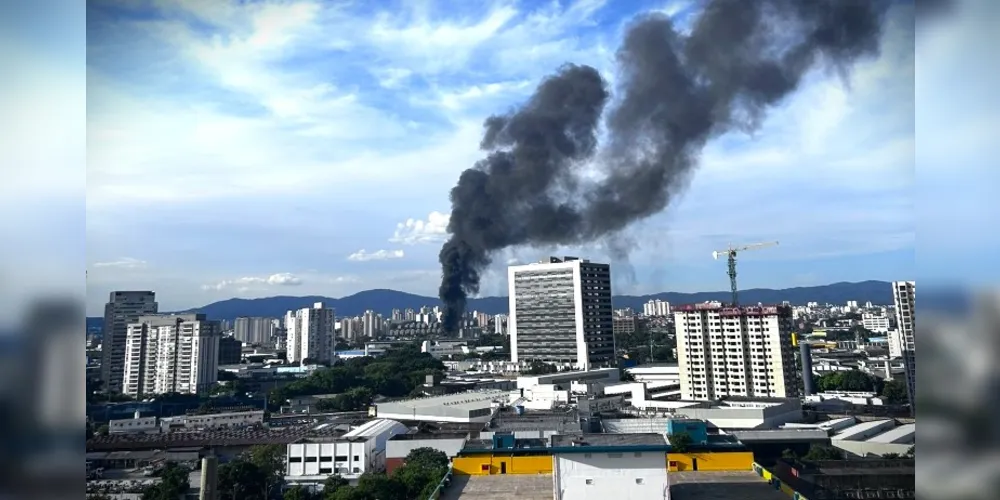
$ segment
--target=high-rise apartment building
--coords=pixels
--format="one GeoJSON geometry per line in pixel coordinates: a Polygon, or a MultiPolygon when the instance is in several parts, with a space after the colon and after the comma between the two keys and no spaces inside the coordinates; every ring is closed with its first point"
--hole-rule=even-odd
{"type": "Polygon", "coordinates": [[[214,321],[207,321],[204,314],[144,315],[127,326],[126,349],[123,392],[134,397],[175,392],[180,393],[198,393],[207,390],[217,382],[219,359],[220,325],[214,321]]]}
{"type": "Polygon", "coordinates": [[[120,393],[123,389],[123,380],[125,369],[126,343],[128,325],[137,321],[141,316],[154,314],[158,313],[158,306],[155,300],[155,293],[151,291],[115,291],[110,294],[109,302],[105,305],[102,341],[102,356],[101,375],[106,390],[115,393],[120,393]]]}
{"type": "Polygon", "coordinates": [[[670,302],[660,300],[656,300],[651,300],[643,305],[643,315],[650,317],[655,317],[670,316],[670,302]]]}
{"type": "Polygon", "coordinates": [[[509,305],[508,329],[510,333],[511,358],[514,363],[534,360],[567,365],[582,369],[613,364],[615,357],[614,347],[612,299],[610,266],[570,257],[561,258],[553,257],[540,263],[508,267],[509,305]]]}
{"type": "Polygon", "coordinates": [[[336,322],[334,309],[324,307],[323,302],[317,302],[312,307],[287,312],[285,320],[286,336],[286,357],[289,362],[299,363],[307,359],[328,363],[333,361],[334,353],[335,331],[336,322]]]}
{"type": "Polygon", "coordinates": [[[726,396],[765,397],[798,397],[799,391],[794,349],[791,342],[792,308],[784,306],[732,307],[709,303],[675,307],[675,318],[678,360],[680,369],[681,397],[686,400],[711,400],[726,396]]]}
{"type": "Polygon", "coordinates": [[[276,327],[274,318],[264,317],[237,317],[234,323],[233,337],[243,343],[268,346],[274,346],[273,337],[276,327]]]}
{"type": "Polygon", "coordinates": [[[901,352],[904,365],[908,395],[911,406],[911,411],[915,411],[915,380],[916,376],[915,343],[914,331],[915,327],[915,281],[896,281],[892,283],[894,304],[897,324],[896,335],[890,341],[898,342],[898,346],[901,352]]]}
{"type": "Polygon", "coordinates": [[[364,336],[371,338],[375,338],[381,333],[383,320],[382,316],[376,313],[372,310],[366,310],[362,317],[363,328],[364,336]]]}

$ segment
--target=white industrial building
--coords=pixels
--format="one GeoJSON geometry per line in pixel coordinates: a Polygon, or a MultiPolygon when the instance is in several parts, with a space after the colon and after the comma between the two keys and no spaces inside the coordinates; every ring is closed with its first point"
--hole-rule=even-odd
{"type": "Polygon", "coordinates": [[[509,398],[509,392],[500,390],[486,390],[467,392],[439,396],[380,403],[376,405],[376,413],[379,418],[406,421],[447,422],[458,423],[485,423],[490,421],[495,410],[507,402],[509,398]]]}
{"type": "Polygon", "coordinates": [[[680,384],[680,366],[676,363],[660,363],[658,364],[638,366],[625,369],[630,374],[636,382],[665,382],[678,385],[680,384]]]}
{"type": "Polygon", "coordinates": [[[171,393],[193,394],[206,391],[217,382],[220,332],[218,322],[206,320],[205,314],[181,314],[177,315],[153,315],[140,317],[136,322],[128,325],[125,346],[125,361],[123,385],[123,393],[136,397],[145,395],[171,393]]]}
{"type": "Polygon", "coordinates": [[[632,500],[662,500],[669,497],[669,484],[664,455],[668,445],[662,434],[635,434],[626,436],[618,435],[553,436],[553,481],[554,499],[559,500],[626,498],[632,500]]]}
{"type": "Polygon", "coordinates": [[[607,432],[633,433],[638,432],[653,432],[657,429],[665,429],[668,418],[691,418],[705,421],[710,428],[729,429],[773,429],[790,422],[802,421],[802,406],[798,399],[790,398],[786,399],[758,400],[738,398],[716,402],[694,401],[660,401],[636,400],[634,394],[630,401],[631,408],[623,411],[647,418],[634,419],[604,419],[603,424],[607,432]]]}
{"type": "Polygon", "coordinates": [[[285,318],[286,342],[286,357],[289,362],[297,363],[307,359],[328,363],[332,363],[334,359],[334,349],[336,320],[334,309],[326,308],[322,302],[316,302],[312,307],[287,312],[285,318]]]}
{"type": "Polygon", "coordinates": [[[354,479],[367,472],[381,472],[385,470],[386,442],[394,436],[408,432],[408,428],[399,422],[377,418],[337,438],[306,438],[287,445],[286,468],[285,481],[291,485],[299,485],[315,488],[321,488],[322,484],[330,475],[337,474],[347,479],[354,479]]]}
{"type": "Polygon", "coordinates": [[[791,341],[791,308],[786,306],[728,307],[706,303],[675,308],[675,318],[681,397],[686,400],[712,400],[727,396],[795,398],[799,393],[794,348],[791,341]]]}
{"type": "Polygon", "coordinates": [[[536,360],[585,370],[593,366],[608,366],[614,363],[613,315],[610,266],[572,257],[551,257],[545,262],[508,267],[509,305],[508,327],[510,334],[511,361],[521,363],[536,360]]]}
{"type": "Polygon", "coordinates": [[[862,325],[865,329],[875,333],[888,333],[890,326],[889,318],[884,313],[867,312],[862,315],[862,325]]]}
{"type": "Polygon", "coordinates": [[[517,378],[517,389],[529,388],[540,385],[555,385],[564,386],[568,389],[573,382],[582,383],[611,384],[617,384],[620,380],[620,372],[618,368],[601,368],[585,371],[568,371],[542,375],[522,376],[517,378]]]}

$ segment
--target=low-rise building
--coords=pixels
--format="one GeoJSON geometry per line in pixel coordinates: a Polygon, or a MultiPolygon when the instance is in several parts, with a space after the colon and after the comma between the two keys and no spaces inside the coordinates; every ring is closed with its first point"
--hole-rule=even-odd
{"type": "Polygon", "coordinates": [[[389,439],[386,446],[386,472],[391,473],[397,468],[405,464],[405,460],[409,453],[418,448],[429,448],[443,452],[451,459],[456,456],[464,447],[468,438],[467,433],[439,433],[435,434],[398,434],[389,439]]]}
{"type": "Polygon", "coordinates": [[[264,418],[264,410],[256,411],[233,412],[210,414],[175,416],[160,419],[160,428],[162,432],[169,432],[179,430],[218,429],[231,428],[250,427],[263,424],[264,418]]]}
{"type": "Polygon", "coordinates": [[[468,392],[391,402],[380,403],[376,404],[376,417],[404,421],[450,422],[457,423],[485,423],[490,421],[495,410],[508,399],[508,392],[499,390],[484,390],[486,391],[468,392]]]}
{"type": "Polygon", "coordinates": [[[553,471],[552,469],[555,498],[562,500],[590,498],[626,498],[640,500],[661,500],[668,497],[669,482],[667,470],[664,466],[664,454],[670,449],[662,434],[643,434],[621,435],[597,434],[580,436],[552,436],[553,471]]]}
{"type": "Polygon", "coordinates": [[[287,446],[285,481],[291,485],[299,485],[314,489],[321,489],[323,484],[329,476],[336,474],[348,479],[354,479],[367,472],[383,472],[386,466],[386,444],[394,436],[407,433],[409,428],[394,420],[378,419],[369,422],[339,437],[326,437],[304,438],[287,446]]]}

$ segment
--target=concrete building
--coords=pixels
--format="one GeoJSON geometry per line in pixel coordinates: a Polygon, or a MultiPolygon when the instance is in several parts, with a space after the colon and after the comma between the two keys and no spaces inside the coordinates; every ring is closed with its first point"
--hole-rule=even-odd
{"type": "Polygon", "coordinates": [[[207,390],[218,381],[220,327],[217,322],[207,320],[204,314],[181,314],[143,316],[127,327],[123,393],[136,397],[153,394],[176,393],[199,393],[207,390]]]}
{"type": "Polygon", "coordinates": [[[233,337],[244,343],[260,345],[273,346],[273,339],[276,329],[280,326],[274,318],[264,317],[237,317],[234,323],[233,332],[233,337]]]}
{"type": "Polygon", "coordinates": [[[620,371],[616,368],[602,368],[585,371],[570,371],[550,374],[529,376],[522,376],[517,378],[517,389],[528,389],[538,386],[555,385],[565,390],[569,389],[572,383],[584,383],[615,384],[620,381],[620,371]]]}
{"type": "Polygon", "coordinates": [[[645,365],[628,368],[626,372],[630,374],[636,382],[641,382],[656,383],[660,382],[680,385],[680,366],[676,363],[659,363],[652,365],[645,365]]]}
{"type": "Polygon", "coordinates": [[[625,498],[639,500],[661,500],[668,497],[669,484],[664,455],[670,449],[662,434],[651,434],[615,435],[598,434],[581,436],[552,436],[554,499],[559,500],[625,498]]]}
{"type": "Polygon", "coordinates": [[[586,370],[593,366],[608,366],[614,362],[613,314],[610,266],[570,257],[562,258],[552,257],[546,262],[508,267],[509,303],[508,327],[510,332],[511,360],[516,363],[535,360],[569,366],[586,370]]]}
{"type": "Polygon", "coordinates": [[[105,388],[108,392],[119,393],[123,391],[123,380],[125,369],[126,340],[128,325],[137,321],[139,317],[158,313],[158,306],[155,300],[155,293],[151,291],[115,291],[110,294],[109,302],[105,305],[102,341],[101,379],[105,382],[105,388]]]}
{"type": "Polygon", "coordinates": [[[915,411],[915,399],[916,389],[915,385],[916,373],[916,360],[914,330],[915,332],[915,281],[897,281],[892,283],[894,303],[897,322],[897,331],[896,340],[900,348],[904,362],[908,395],[911,406],[911,411],[915,411]]]}
{"type": "Polygon", "coordinates": [[[881,333],[883,334],[888,332],[890,328],[889,318],[885,315],[880,313],[867,312],[862,315],[862,325],[865,329],[875,333],[881,333]]]}
{"type": "Polygon", "coordinates": [[[670,302],[657,299],[655,300],[651,300],[643,305],[643,314],[648,317],[665,317],[670,316],[671,312],[670,302]]]}
{"type": "Polygon", "coordinates": [[[429,448],[444,452],[449,459],[455,457],[464,447],[468,438],[467,433],[437,433],[433,434],[398,434],[389,439],[386,446],[386,472],[391,474],[395,469],[405,464],[405,460],[409,453],[418,448],[429,448]]]}
{"type": "Polygon", "coordinates": [[[380,418],[385,418],[403,421],[418,421],[464,423],[486,423],[490,421],[495,410],[501,402],[505,403],[508,399],[508,392],[499,390],[486,390],[482,391],[459,393],[441,396],[421,398],[399,401],[380,403],[376,405],[376,415],[380,418]]]}
{"type": "Polygon", "coordinates": [[[234,337],[222,336],[219,341],[219,360],[218,362],[220,366],[229,365],[239,365],[242,359],[242,349],[243,343],[234,337]]]}
{"type": "Polygon", "coordinates": [[[630,315],[628,316],[615,316],[613,319],[613,332],[616,337],[633,334],[636,330],[636,318],[630,315]]]}
{"type": "Polygon", "coordinates": [[[784,398],[798,396],[799,391],[794,349],[791,339],[791,308],[786,306],[732,307],[706,303],[675,308],[676,335],[682,400],[714,400],[725,396],[768,397],[784,398]]]}
{"type": "Polygon", "coordinates": [[[264,410],[255,410],[251,411],[218,413],[199,415],[184,415],[161,418],[159,424],[161,432],[171,432],[181,430],[201,430],[235,428],[240,428],[260,425],[264,424],[264,410]]]}
{"type": "Polygon", "coordinates": [[[310,308],[304,308],[286,313],[285,321],[286,335],[286,357],[289,362],[299,363],[307,359],[327,363],[332,363],[334,359],[335,328],[336,324],[335,310],[324,307],[323,302],[317,302],[310,308]]]}
{"type": "Polygon", "coordinates": [[[387,442],[394,436],[408,432],[407,426],[393,420],[380,419],[369,422],[339,437],[328,437],[306,438],[287,445],[285,481],[291,485],[299,485],[320,490],[323,483],[330,475],[337,474],[347,479],[354,479],[367,472],[381,472],[385,470],[387,442]]]}

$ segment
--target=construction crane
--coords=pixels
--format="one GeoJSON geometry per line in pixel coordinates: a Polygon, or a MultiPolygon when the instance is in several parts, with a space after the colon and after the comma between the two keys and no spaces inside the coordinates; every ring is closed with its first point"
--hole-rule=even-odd
{"type": "Polygon", "coordinates": [[[777,241],[771,242],[759,243],[735,247],[731,245],[726,250],[715,251],[712,253],[713,259],[717,259],[722,255],[728,256],[728,274],[731,283],[732,301],[733,307],[739,306],[738,297],[736,262],[737,254],[750,250],[755,250],[778,245],[777,241]]]}

